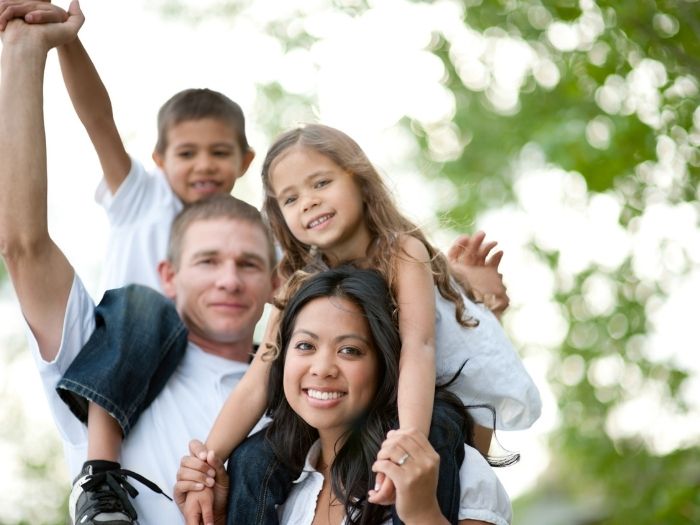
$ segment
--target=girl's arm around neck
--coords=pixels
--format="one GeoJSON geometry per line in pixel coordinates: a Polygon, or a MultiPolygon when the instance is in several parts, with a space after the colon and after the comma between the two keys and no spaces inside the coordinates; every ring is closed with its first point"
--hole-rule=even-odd
{"type": "Polygon", "coordinates": [[[416,428],[427,437],[430,427],[435,387],[435,308],[434,281],[430,264],[430,257],[426,248],[418,239],[407,235],[401,241],[402,252],[397,259],[396,278],[396,298],[399,310],[399,328],[402,344],[400,360],[398,395],[398,408],[400,428],[416,428]]]}
{"type": "Polygon", "coordinates": [[[263,340],[249,368],[228,397],[214,423],[206,442],[207,449],[213,451],[218,459],[226,460],[237,446],[244,440],[263,415],[267,404],[268,382],[271,361],[262,359],[268,343],[273,343],[279,318],[279,310],[273,309],[268,322],[263,340]]]}

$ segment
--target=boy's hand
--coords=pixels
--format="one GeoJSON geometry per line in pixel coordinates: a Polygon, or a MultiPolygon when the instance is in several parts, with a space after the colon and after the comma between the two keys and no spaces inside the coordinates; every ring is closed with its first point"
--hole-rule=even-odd
{"type": "Polygon", "coordinates": [[[65,22],[69,17],[68,13],[63,9],[50,3],[49,1],[37,0],[0,0],[0,31],[4,31],[8,21],[18,17],[29,23],[58,23],[65,22]]]}
{"type": "Polygon", "coordinates": [[[451,271],[466,291],[472,295],[477,302],[482,302],[498,316],[509,306],[509,298],[502,277],[498,270],[503,254],[500,250],[492,254],[490,253],[498,243],[494,242],[484,243],[485,233],[480,231],[473,236],[463,235],[458,238],[447,253],[451,271]]]}
{"type": "Polygon", "coordinates": [[[225,519],[229,485],[229,479],[222,461],[215,457],[213,451],[208,451],[202,443],[196,440],[192,440],[189,445],[191,455],[183,457],[177,475],[177,482],[174,489],[174,500],[185,517],[187,525],[212,525],[216,523],[223,523],[225,519]]]}

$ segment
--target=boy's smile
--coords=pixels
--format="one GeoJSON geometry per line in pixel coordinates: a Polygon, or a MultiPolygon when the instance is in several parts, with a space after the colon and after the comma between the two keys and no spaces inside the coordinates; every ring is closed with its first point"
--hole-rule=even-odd
{"type": "Polygon", "coordinates": [[[174,125],[167,132],[167,146],[163,155],[154,153],[154,160],[167,176],[170,186],[183,203],[192,203],[215,193],[230,193],[237,179],[244,174],[254,156],[252,149],[242,153],[236,132],[223,121],[213,118],[204,118],[196,120],[187,120],[174,125]]]}

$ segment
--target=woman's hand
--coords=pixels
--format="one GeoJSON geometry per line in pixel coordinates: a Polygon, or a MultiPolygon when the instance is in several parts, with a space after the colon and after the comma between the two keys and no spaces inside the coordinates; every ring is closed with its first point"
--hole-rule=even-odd
{"type": "Polygon", "coordinates": [[[396,492],[396,511],[401,520],[408,525],[447,523],[439,508],[436,495],[439,464],[439,456],[422,433],[416,430],[391,430],[378,453],[378,458],[373,467],[374,472],[381,473],[393,482],[396,492]]]}
{"type": "Polygon", "coordinates": [[[0,0],[0,31],[4,30],[9,20],[16,18],[21,18],[28,23],[55,23],[65,22],[68,18],[68,14],[65,10],[46,1],[42,0],[0,0]]]}
{"type": "Polygon", "coordinates": [[[207,525],[221,524],[225,523],[229,483],[229,479],[222,462],[198,440],[192,440],[189,445],[190,455],[182,458],[177,475],[177,481],[174,488],[174,499],[184,516],[187,525],[199,525],[203,523],[207,525]]]}

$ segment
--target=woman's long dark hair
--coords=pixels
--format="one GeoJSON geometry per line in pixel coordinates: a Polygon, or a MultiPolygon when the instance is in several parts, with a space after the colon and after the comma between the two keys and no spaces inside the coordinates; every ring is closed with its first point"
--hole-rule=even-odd
{"type": "Polygon", "coordinates": [[[375,270],[362,270],[347,265],[311,276],[298,289],[287,303],[282,316],[277,342],[280,355],[273,362],[269,379],[269,397],[267,412],[273,419],[265,434],[279,460],[296,471],[301,471],[308,451],[318,436],[318,432],[293,411],[285,398],[283,387],[284,361],[297,316],[307,303],[317,298],[336,297],[348,300],[357,306],[364,315],[368,324],[379,367],[377,391],[365,413],[351,427],[337,453],[331,468],[331,478],[334,495],[345,507],[348,524],[379,523],[388,518],[388,508],[372,504],[367,501],[367,492],[374,475],[371,468],[387,432],[397,420],[396,404],[401,343],[393,315],[390,295],[385,280],[375,270]]]}

